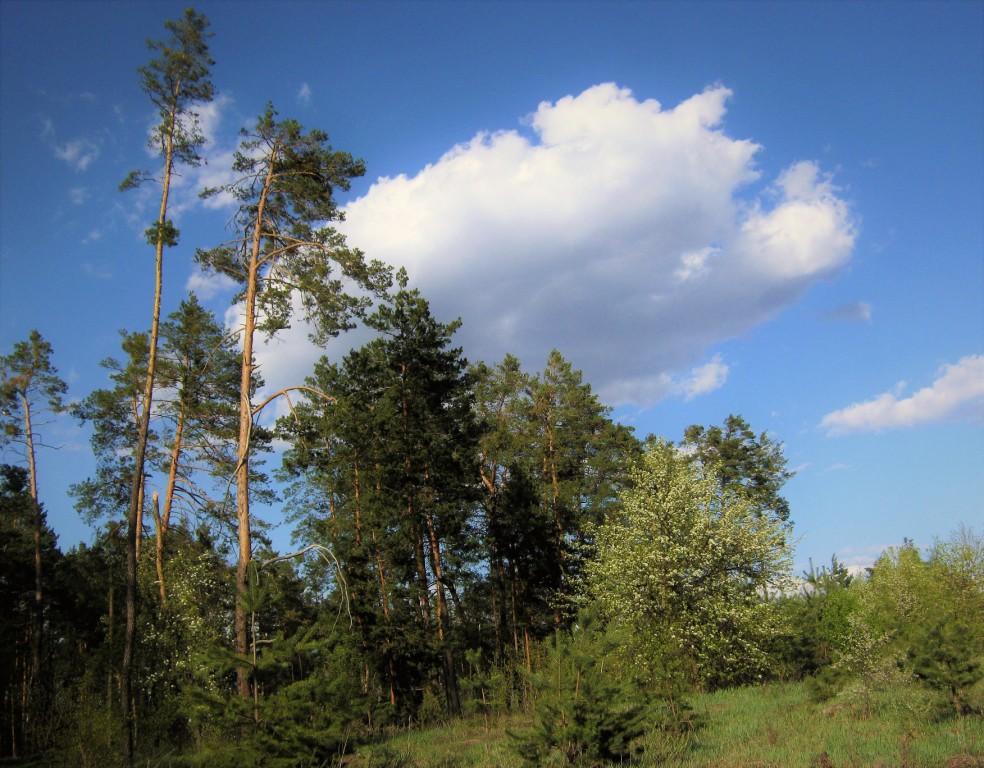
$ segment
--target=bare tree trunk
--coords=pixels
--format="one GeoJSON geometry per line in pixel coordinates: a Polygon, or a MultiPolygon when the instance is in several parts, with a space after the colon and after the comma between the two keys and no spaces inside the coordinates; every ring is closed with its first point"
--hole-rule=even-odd
{"type": "Polygon", "coordinates": [[[42,681],[41,653],[43,626],[42,544],[42,513],[38,497],[35,450],[31,416],[31,408],[29,398],[22,392],[21,397],[24,421],[24,434],[26,442],[26,452],[29,474],[29,489],[32,502],[33,524],[34,564],[35,587],[33,607],[31,641],[31,668],[30,675],[35,692],[42,681]]]}
{"type": "Polygon", "coordinates": [[[107,673],[107,708],[111,713],[113,696],[112,691],[113,670],[112,667],[112,654],[114,630],[115,621],[114,610],[115,603],[114,596],[114,587],[112,583],[112,571],[110,574],[110,583],[108,591],[108,644],[110,651],[110,658],[109,669],[107,673]]]}
{"type": "Polygon", "coordinates": [[[159,589],[160,600],[162,605],[166,605],[166,584],[163,566],[164,552],[172,509],[179,463],[181,453],[185,416],[183,407],[179,411],[177,423],[175,428],[174,441],[172,449],[167,483],[165,491],[163,514],[157,515],[157,502],[154,503],[156,529],[155,560],[159,589]]]}
{"type": "Polygon", "coordinates": [[[414,550],[416,571],[420,589],[419,602],[421,619],[424,627],[429,627],[431,622],[430,613],[430,604],[427,573],[426,569],[424,549],[421,530],[417,521],[413,519],[413,508],[412,501],[408,500],[408,515],[412,522],[412,533],[414,540],[414,550]]]}
{"type": "Polygon", "coordinates": [[[445,689],[449,713],[457,716],[461,709],[460,694],[458,688],[454,654],[448,638],[450,627],[446,601],[440,550],[440,544],[437,538],[431,514],[424,514],[430,550],[431,566],[437,583],[436,596],[436,632],[439,645],[442,649],[445,689]]]}
{"type": "MultiPolygon", "coordinates": [[[[562,589],[564,572],[563,555],[563,527],[561,519],[559,500],[559,484],[556,464],[554,434],[552,426],[547,426],[548,444],[548,453],[544,460],[545,470],[549,457],[549,473],[551,485],[551,506],[553,517],[555,554],[557,577],[556,585],[558,592],[562,589]]],[[[562,623],[562,614],[559,604],[555,604],[554,615],[555,629],[559,629],[562,623]]]]}
{"type": "Polygon", "coordinates": [[[493,456],[489,462],[492,472],[487,474],[483,467],[480,471],[480,477],[486,490],[487,498],[487,533],[489,541],[489,576],[491,591],[491,608],[495,641],[495,658],[501,657],[504,649],[503,631],[504,619],[504,581],[502,577],[502,560],[498,545],[498,496],[496,460],[493,456]]]}
{"type": "Polygon", "coordinates": [[[143,533],[144,529],[144,511],[145,505],[146,475],[142,481],[138,492],[137,513],[137,524],[136,528],[137,532],[136,543],[136,560],[139,565],[141,554],[143,533]]]}
{"type": "MultiPolygon", "coordinates": [[[[249,459],[253,412],[250,395],[253,375],[253,344],[263,219],[268,195],[273,178],[276,156],[272,149],[265,181],[259,199],[253,233],[244,306],[243,350],[241,371],[239,429],[237,452],[236,486],[238,533],[238,556],[236,578],[237,591],[234,617],[235,651],[245,658],[248,650],[246,605],[248,600],[248,581],[251,556],[251,540],[249,496],[249,459]]],[[[243,665],[237,668],[237,686],[242,699],[250,699],[250,673],[243,665]]]]}
{"type": "MultiPolygon", "coordinates": [[[[124,740],[124,761],[126,766],[132,766],[135,746],[135,726],[133,705],[132,674],[135,646],[136,628],[138,539],[141,535],[145,459],[154,389],[163,278],[163,253],[165,242],[165,226],[173,160],[173,146],[176,117],[175,108],[172,108],[166,138],[164,167],[155,251],[155,284],[146,376],[142,409],[134,458],[134,468],[128,516],[125,607],[126,613],[124,648],[121,669],[121,701],[126,733],[124,740]]],[[[180,84],[175,87],[174,100],[176,105],[180,84]]]]}

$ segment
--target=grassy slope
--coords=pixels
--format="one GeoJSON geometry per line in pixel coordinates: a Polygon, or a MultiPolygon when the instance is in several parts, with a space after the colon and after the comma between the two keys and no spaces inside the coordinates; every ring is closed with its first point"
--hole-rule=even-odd
{"type": "MultiPolygon", "coordinates": [[[[722,691],[695,698],[695,710],[704,716],[705,725],[686,742],[667,743],[656,736],[651,737],[649,754],[636,765],[681,768],[843,768],[847,767],[942,768],[953,758],[964,757],[951,763],[960,768],[984,764],[984,721],[980,718],[953,719],[935,723],[921,722],[905,711],[905,701],[891,712],[862,718],[847,710],[819,706],[810,701],[802,684],[782,684],[722,691]]],[[[494,722],[488,730],[482,720],[463,721],[444,727],[412,731],[391,738],[384,744],[362,750],[351,766],[400,766],[404,768],[508,768],[521,765],[510,748],[506,730],[518,731],[526,725],[520,717],[494,722]]]]}

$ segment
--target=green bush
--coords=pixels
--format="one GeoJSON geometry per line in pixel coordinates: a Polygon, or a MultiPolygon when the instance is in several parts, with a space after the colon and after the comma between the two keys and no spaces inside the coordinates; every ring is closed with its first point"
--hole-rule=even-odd
{"type": "Polygon", "coordinates": [[[872,568],[870,578],[858,586],[857,610],[849,615],[849,630],[839,643],[835,663],[814,681],[813,690],[822,696],[852,699],[863,709],[877,705],[887,691],[899,691],[915,681],[940,695],[931,703],[923,694],[908,698],[920,700],[927,711],[934,708],[960,715],[980,712],[979,691],[984,674],[984,546],[980,539],[965,531],[953,539],[936,545],[925,559],[911,542],[883,554],[872,568]]]}

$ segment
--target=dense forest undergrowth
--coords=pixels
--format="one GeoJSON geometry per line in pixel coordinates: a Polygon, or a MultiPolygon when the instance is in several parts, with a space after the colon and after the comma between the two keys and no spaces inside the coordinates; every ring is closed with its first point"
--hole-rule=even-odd
{"type": "Polygon", "coordinates": [[[53,347],[36,330],[0,359],[0,418],[7,447],[21,450],[0,476],[0,758],[25,765],[298,767],[346,765],[930,765],[979,757],[984,688],[984,541],[966,529],[921,550],[910,541],[885,552],[865,574],[853,575],[837,561],[794,579],[791,568],[792,522],[782,486],[790,476],[780,442],[736,416],[671,437],[639,436],[615,421],[577,369],[556,350],[535,373],[511,355],[496,364],[470,363],[453,341],[460,323],[439,321],[406,273],[369,260],[329,225],[340,216],[333,194],[365,171],[362,163],[269,106],[245,132],[228,185],[202,194],[235,203],[232,239],[195,251],[200,268],[232,279],[241,326],[226,329],[192,293],[170,311],[162,307],[163,256],[180,238],[166,211],[172,169],[201,162],[196,107],[212,98],[207,19],[189,9],[139,73],[161,120],[150,139],[162,162],[159,174],[133,172],[122,185],[159,184],[161,214],[145,233],[156,258],[150,328],[122,333],[120,356],[105,358],[106,386],[85,394],[71,394],[55,368],[53,347]],[[67,412],[88,429],[96,471],[66,490],[96,533],[92,541],[63,552],[49,526],[36,478],[45,468],[37,428],[47,414],[67,412]],[[254,337],[287,329],[295,312],[304,317],[318,345],[361,322],[376,336],[338,361],[322,357],[305,381],[267,393],[253,355],[254,337]],[[255,502],[272,504],[296,526],[296,550],[274,552],[255,502]],[[274,422],[265,408],[284,400],[286,416],[274,422]]]}

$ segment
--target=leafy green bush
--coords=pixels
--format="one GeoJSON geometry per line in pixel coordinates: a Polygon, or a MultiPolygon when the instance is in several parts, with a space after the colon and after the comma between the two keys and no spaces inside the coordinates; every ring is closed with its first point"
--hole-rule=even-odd
{"type": "Polygon", "coordinates": [[[782,630],[779,603],[763,596],[788,587],[789,554],[784,524],[759,513],[748,498],[719,484],[714,468],[694,464],[672,446],[658,441],[650,446],[630,473],[631,485],[620,494],[621,512],[596,529],[597,557],[587,565],[587,588],[609,620],[623,628],[635,668],[661,686],[676,680],[685,685],[712,688],[761,680],[772,668],[771,646],[782,630]]]}
{"type": "Polygon", "coordinates": [[[835,652],[842,647],[851,629],[850,616],[858,607],[859,589],[845,567],[834,556],[829,569],[825,566],[818,571],[813,569],[805,575],[805,582],[801,591],[783,597],[780,602],[784,622],[784,633],[776,638],[773,652],[776,662],[775,677],[782,679],[800,679],[806,676],[824,673],[834,660],[835,652]]]}
{"type": "MultiPolygon", "coordinates": [[[[835,662],[816,682],[813,689],[823,694],[856,699],[864,709],[875,705],[889,691],[899,691],[916,681],[939,694],[935,707],[960,715],[980,711],[979,691],[984,675],[984,543],[968,531],[948,542],[938,543],[925,559],[911,542],[883,553],[872,569],[870,578],[859,586],[857,610],[849,616],[850,631],[842,638],[835,662]]],[[[908,695],[909,700],[919,699],[927,710],[934,708],[923,695],[908,695]]]]}

